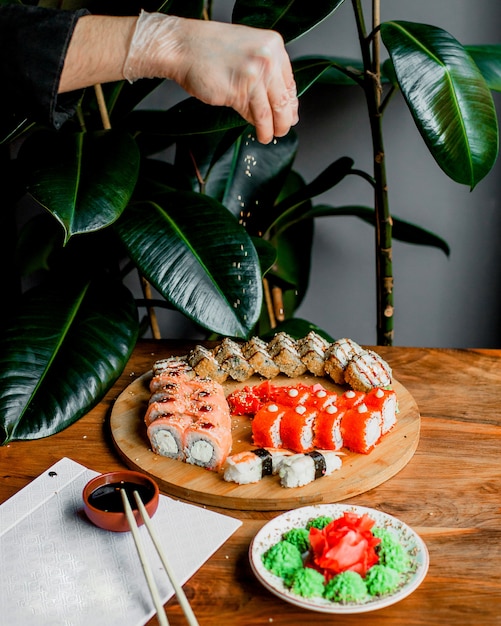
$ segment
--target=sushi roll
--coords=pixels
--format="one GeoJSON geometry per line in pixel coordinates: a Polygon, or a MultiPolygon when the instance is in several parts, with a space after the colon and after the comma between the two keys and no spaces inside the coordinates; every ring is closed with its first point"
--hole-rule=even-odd
{"type": "Polygon", "coordinates": [[[280,423],[280,435],[282,447],[298,452],[307,452],[313,450],[313,428],[316,416],[316,411],[308,408],[303,405],[297,405],[296,407],[288,409],[283,416],[280,423]]]}
{"type": "Polygon", "coordinates": [[[151,422],[148,426],[147,430],[147,434],[152,449],[155,454],[176,460],[184,460],[185,455],[184,450],[184,434],[187,428],[192,422],[192,417],[185,414],[179,414],[166,417],[160,417],[151,422]]]}
{"type": "Polygon", "coordinates": [[[323,376],[325,372],[324,365],[325,352],[329,344],[325,339],[313,331],[310,331],[306,336],[297,342],[298,351],[301,359],[311,373],[317,376],[323,376]]]}
{"type": "Polygon", "coordinates": [[[366,394],[365,402],[369,408],[373,408],[380,411],[382,417],[381,428],[383,435],[389,432],[397,422],[398,405],[396,392],[392,389],[375,388],[366,394]]]}
{"type": "Polygon", "coordinates": [[[326,450],[315,450],[305,454],[297,454],[284,458],[280,463],[278,471],[281,485],[287,488],[291,488],[303,486],[312,482],[317,479],[331,474],[342,467],[342,462],[339,456],[334,452],[326,450]]]}
{"type": "Polygon", "coordinates": [[[317,448],[336,451],[343,447],[343,438],[341,428],[341,423],[344,411],[339,409],[334,403],[327,406],[324,410],[320,411],[316,417],[314,429],[314,447],[317,448]]]}
{"type": "Polygon", "coordinates": [[[228,338],[224,338],[220,344],[214,349],[213,354],[220,367],[234,380],[242,382],[248,379],[254,373],[254,369],[250,363],[246,360],[239,345],[234,341],[228,338]]]}
{"type": "Polygon", "coordinates": [[[347,366],[344,375],[345,381],[355,390],[367,392],[376,387],[386,387],[391,385],[392,379],[392,371],[390,366],[374,351],[368,350],[363,353],[355,355],[350,361],[347,366]]]}
{"type": "Polygon", "coordinates": [[[181,415],[186,413],[188,409],[188,404],[184,399],[172,397],[161,402],[150,402],[145,414],[144,419],[146,426],[148,426],[159,418],[167,418],[176,415],[181,415]]]}
{"type": "Polygon", "coordinates": [[[344,446],[351,451],[363,454],[368,454],[378,443],[382,435],[381,423],[382,419],[380,411],[374,409],[370,409],[364,402],[347,411],[343,415],[341,423],[341,430],[344,446]]]}
{"type": "Polygon", "coordinates": [[[268,379],[274,378],[276,376],[280,373],[280,368],[275,364],[268,351],[266,342],[258,337],[253,337],[242,346],[242,353],[256,373],[268,379]]]}
{"type": "Polygon", "coordinates": [[[225,481],[241,484],[248,484],[258,482],[265,476],[277,473],[279,464],[284,457],[293,453],[282,449],[271,449],[259,448],[253,450],[241,452],[228,457],[223,476],[225,481]]]}
{"type": "Polygon", "coordinates": [[[331,377],[334,382],[342,385],[345,381],[345,370],[351,360],[356,354],[360,354],[364,352],[363,348],[353,340],[346,338],[341,338],[329,345],[325,352],[324,367],[326,374],[331,377]]]}
{"type": "Polygon", "coordinates": [[[286,332],[278,332],[271,340],[268,345],[268,350],[271,357],[282,373],[292,378],[300,376],[306,372],[306,366],[301,359],[297,347],[296,341],[291,338],[286,332]]]}
{"type": "Polygon", "coordinates": [[[311,395],[307,402],[308,405],[312,405],[316,407],[320,411],[327,409],[326,408],[337,404],[339,396],[336,392],[325,389],[322,385],[316,384],[311,387],[311,395]]]}
{"type": "Polygon", "coordinates": [[[364,402],[366,395],[364,392],[349,389],[339,396],[336,403],[339,408],[347,409],[355,407],[364,402]]]}
{"type": "Polygon", "coordinates": [[[188,355],[188,361],[190,365],[201,378],[209,378],[220,383],[224,382],[228,377],[228,372],[223,369],[211,351],[205,347],[198,344],[188,355]]]}
{"type": "Polygon", "coordinates": [[[253,419],[251,425],[253,441],[255,446],[268,448],[279,448],[283,447],[280,432],[280,423],[288,408],[280,406],[272,402],[265,404],[256,414],[253,419]]]}
{"type": "Polygon", "coordinates": [[[184,450],[185,462],[205,468],[205,469],[217,471],[222,467],[227,457],[231,450],[232,443],[231,426],[224,424],[216,424],[211,421],[205,421],[201,419],[188,426],[184,432],[184,450]]]}
{"type": "Polygon", "coordinates": [[[285,386],[276,386],[272,389],[270,389],[269,396],[272,401],[279,405],[293,407],[306,404],[310,399],[312,395],[311,387],[300,383],[293,386],[283,385],[285,386]]]}

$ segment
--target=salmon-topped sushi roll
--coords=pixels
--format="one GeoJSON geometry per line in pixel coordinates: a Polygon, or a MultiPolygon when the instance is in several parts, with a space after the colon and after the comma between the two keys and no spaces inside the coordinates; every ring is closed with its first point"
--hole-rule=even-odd
{"type": "Polygon", "coordinates": [[[184,460],[185,455],[184,450],[184,434],[187,428],[192,422],[192,417],[185,414],[180,414],[167,417],[160,417],[151,422],[147,429],[147,435],[154,453],[166,457],[177,460],[184,460]]]}
{"type": "Polygon", "coordinates": [[[150,402],[144,417],[145,424],[148,426],[159,418],[168,418],[172,416],[186,414],[188,411],[188,404],[185,399],[174,397],[162,402],[150,402]]]}
{"type": "Polygon", "coordinates": [[[231,450],[232,443],[231,424],[221,423],[217,424],[212,421],[207,421],[200,419],[188,426],[184,433],[184,453],[186,462],[195,465],[211,470],[218,471],[222,466],[231,450]]]}

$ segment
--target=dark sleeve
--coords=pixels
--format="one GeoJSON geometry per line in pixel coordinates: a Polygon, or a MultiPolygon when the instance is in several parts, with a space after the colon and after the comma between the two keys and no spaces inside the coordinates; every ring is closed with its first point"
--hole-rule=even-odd
{"type": "Polygon", "coordinates": [[[2,86],[1,110],[3,115],[13,120],[25,117],[59,128],[74,112],[81,93],[75,92],[57,95],[58,88],[67,48],[77,21],[83,15],[88,14],[87,10],[70,11],[49,9],[23,5],[1,5],[0,10],[0,79],[2,86]]]}

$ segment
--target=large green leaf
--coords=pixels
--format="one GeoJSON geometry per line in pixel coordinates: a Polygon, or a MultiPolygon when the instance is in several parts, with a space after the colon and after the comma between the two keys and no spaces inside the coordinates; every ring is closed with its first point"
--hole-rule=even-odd
{"type": "Polygon", "coordinates": [[[131,257],[141,272],[173,306],[200,325],[217,333],[238,337],[246,337],[257,320],[262,301],[260,266],[255,249],[247,233],[224,207],[210,197],[190,192],[170,191],[155,197],[155,201],[132,203],[114,226],[131,257]]]}
{"type": "Polygon", "coordinates": [[[63,225],[66,241],[75,234],[95,231],[110,225],[118,218],[130,199],[138,176],[140,155],[135,142],[129,134],[112,131],[93,133],[73,133],[42,131],[34,134],[25,144],[20,155],[20,163],[26,176],[28,189],[35,199],[50,212],[63,225]]]}
{"type": "Polygon", "coordinates": [[[487,83],[490,89],[497,92],[501,91],[501,44],[496,45],[486,45],[466,46],[466,49],[472,57],[479,68],[487,83]]]}
{"type": "Polygon", "coordinates": [[[337,57],[333,57],[322,55],[306,55],[293,59],[292,65],[296,80],[299,95],[305,92],[310,86],[316,82],[334,85],[358,85],[357,79],[362,79],[364,70],[362,62],[357,59],[352,59],[337,57]]]}
{"type": "Polygon", "coordinates": [[[78,286],[73,283],[36,288],[24,295],[19,309],[0,339],[0,428],[3,443],[18,439],[37,439],[56,433],[73,423],[90,410],[104,395],[123,370],[137,339],[138,330],[137,311],[132,295],[121,285],[108,283],[78,286]]]}
{"type": "MultiPolygon", "coordinates": [[[[356,205],[338,207],[334,207],[327,205],[318,205],[311,207],[296,207],[287,215],[288,221],[280,221],[281,228],[286,229],[301,222],[321,217],[339,217],[343,216],[356,217],[364,221],[373,226],[377,225],[376,224],[375,212],[373,208],[356,205]]],[[[392,217],[392,237],[402,242],[435,247],[441,249],[447,256],[451,251],[446,241],[427,230],[393,216],[392,217]]]]}
{"type": "Polygon", "coordinates": [[[497,157],[498,149],[498,126],[496,113],[491,93],[478,67],[462,45],[447,32],[437,27],[402,21],[385,22],[381,26],[382,39],[390,54],[399,85],[419,130],[436,161],[446,174],[455,181],[473,187],[490,171],[497,157]]]}
{"type": "Polygon", "coordinates": [[[229,152],[213,166],[208,182],[207,193],[211,193],[212,188],[224,186],[222,203],[246,228],[252,234],[261,234],[268,220],[274,203],[291,169],[297,149],[298,141],[296,134],[292,131],[286,137],[278,138],[271,144],[263,145],[257,141],[254,132],[250,132],[239,139],[233,150],[229,152]]]}
{"type": "Polygon", "coordinates": [[[342,4],[344,0],[296,0],[236,0],[233,10],[232,18],[233,22],[266,29],[272,29],[280,32],[285,41],[289,42],[303,35],[331,14],[342,4]]]}
{"type": "Polygon", "coordinates": [[[305,203],[314,197],[323,193],[339,183],[349,174],[353,171],[353,160],[348,157],[341,157],[332,163],[311,182],[303,185],[289,195],[283,198],[274,208],[273,215],[275,219],[269,221],[266,227],[266,233],[272,232],[276,235],[286,229],[290,224],[295,223],[302,218],[303,213],[310,208],[310,204],[305,203]]]}

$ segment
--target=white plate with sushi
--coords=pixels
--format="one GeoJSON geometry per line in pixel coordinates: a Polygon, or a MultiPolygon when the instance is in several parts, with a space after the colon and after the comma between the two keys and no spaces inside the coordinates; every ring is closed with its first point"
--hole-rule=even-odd
{"type": "MultiPolygon", "coordinates": [[[[309,506],[288,511],[267,523],[257,534],[250,545],[249,556],[252,569],[258,580],[272,593],[287,602],[305,609],[323,613],[342,614],[351,614],[368,612],[384,608],[401,601],[415,591],[426,576],[429,565],[429,555],[425,543],[408,525],[394,517],[380,511],[365,507],[341,504],[325,504],[309,506]],[[393,582],[390,586],[392,591],[378,592],[377,585],[372,587],[367,583],[365,595],[356,600],[339,600],[340,596],[333,593],[325,592],[327,586],[324,581],[323,594],[309,597],[293,591],[295,574],[276,574],[270,571],[270,555],[279,542],[283,542],[284,535],[294,529],[303,529],[314,520],[329,519],[336,520],[343,517],[347,513],[361,517],[365,515],[374,521],[373,531],[375,535],[382,532],[399,544],[406,559],[404,568],[400,568],[398,583],[393,582]]],[[[303,552],[301,557],[304,564],[308,556],[309,552],[303,552]]],[[[384,557],[380,546],[379,558],[381,565],[384,557]]],[[[370,577],[368,572],[363,581],[368,581],[370,577]]]]}

